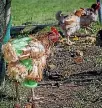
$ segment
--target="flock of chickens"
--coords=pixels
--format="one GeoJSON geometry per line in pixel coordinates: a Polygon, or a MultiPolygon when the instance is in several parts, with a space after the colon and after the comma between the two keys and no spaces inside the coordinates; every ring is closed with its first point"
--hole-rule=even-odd
{"type": "Polygon", "coordinates": [[[91,4],[93,5],[89,8],[83,9],[85,8],[80,8],[80,9],[75,11],[72,15],[63,15],[61,11],[58,11],[56,14],[56,18],[58,21],[59,26],[60,26],[63,31],[64,35],[67,36],[67,44],[70,45],[74,44],[74,42],[71,42],[69,38],[71,35],[82,27],[86,27],[86,28],[93,22],[97,21],[98,15],[98,11],[100,7],[100,3],[95,3],[97,4],[91,4]]]}
{"type": "MultiPolygon", "coordinates": [[[[17,44],[20,44],[15,42],[16,46],[15,48],[13,44],[14,44],[14,40],[9,41],[8,43],[3,45],[2,50],[3,50],[4,58],[8,64],[8,68],[7,66],[8,71],[8,75],[11,79],[16,80],[19,82],[21,82],[25,80],[26,79],[34,80],[37,81],[41,81],[43,77],[42,78],[43,74],[42,74],[45,67],[47,58],[48,58],[51,53],[51,48],[55,42],[57,42],[60,36],[60,35],[56,28],[52,27],[51,28],[51,32],[49,32],[40,36],[36,37],[29,37],[29,43],[28,40],[22,42],[27,43],[22,48],[17,47],[17,44]],[[27,60],[25,59],[30,59],[32,63],[32,67],[30,70],[25,67],[20,61],[27,60]],[[17,50],[23,53],[20,53],[18,56],[16,50],[17,50]]],[[[99,10],[100,5],[98,2],[97,4],[93,4],[90,8],[85,9],[81,8],[75,12],[71,15],[63,15],[61,11],[58,11],[56,14],[56,18],[58,21],[59,26],[60,26],[63,31],[64,35],[68,36],[67,37],[67,41],[68,45],[72,45],[74,43],[70,41],[69,36],[73,33],[80,29],[82,27],[86,27],[90,25],[91,23],[92,22],[97,20],[98,12],[98,8],[99,10]]],[[[19,40],[19,41],[20,42],[22,39],[19,40]]]]}

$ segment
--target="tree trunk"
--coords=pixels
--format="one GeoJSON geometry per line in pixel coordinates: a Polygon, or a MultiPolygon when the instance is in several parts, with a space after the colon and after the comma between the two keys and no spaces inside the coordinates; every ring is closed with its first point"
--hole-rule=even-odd
{"type": "Polygon", "coordinates": [[[10,38],[10,25],[11,17],[10,12],[11,4],[11,0],[1,0],[0,3],[1,1],[0,5],[1,7],[0,11],[1,9],[0,14],[0,90],[4,85],[4,80],[5,82],[4,78],[5,79],[6,65],[4,60],[3,57],[1,49],[2,48],[2,44],[6,43],[10,38]]]}
{"type": "Polygon", "coordinates": [[[97,2],[100,2],[100,8],[98,12],[99,18],[100,23],[102,24],[102,1],[101,0],[97,0],[97,2]]]}

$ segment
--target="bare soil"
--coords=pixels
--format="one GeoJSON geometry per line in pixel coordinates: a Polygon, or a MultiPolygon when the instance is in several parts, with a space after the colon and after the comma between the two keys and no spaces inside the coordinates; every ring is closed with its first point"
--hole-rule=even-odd
{"type": "MultiPolygon", "coordinates": [[[[76,41],[76,45],[69,46],[65,45],[67,44],[57,43],[53,49],[53,55],[48,59],[47,66],[44,72],[44,81],[40,82],[38,87],[36,88],[35,89],[35,93],[37,97],[37,95],[40,97],[44,97],[44,98],[37,101],[36,103],[39,105],[39,108],[102,108],[102,73],[101,75],[102,69],[102,48],[94,44],[90,46],[90,43],[84,43],[85,37],[83,37],[78,40],[80,41],[76,41]],[[71,53],[72,53],[77,49],[83,51],[83,60],[81,63],[77,63],[74,61],[74,57],[71,57],[71,53]]],[[[13,108],[13,106],[15,102],[15,91],[13,83],[7,78],[6,81],[5,89],[0,93],[0,108],[13,108]]],[[[20,97],[21,103],[21,108],[23,108],[24,104],[27,103],[27,98],[30,93],[30,89],[20,86],[19,85],[19,90],[21,98],[20,97]]]]}

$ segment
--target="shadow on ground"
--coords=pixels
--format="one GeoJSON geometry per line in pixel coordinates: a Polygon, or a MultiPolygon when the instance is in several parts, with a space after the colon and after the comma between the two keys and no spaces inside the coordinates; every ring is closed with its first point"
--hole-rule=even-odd
{"type": "Polygon", "coordinates": [[[96,46],[98,46],[102,47],[102,30],[99,30],[97,34],[96,41],[96,46]]]}

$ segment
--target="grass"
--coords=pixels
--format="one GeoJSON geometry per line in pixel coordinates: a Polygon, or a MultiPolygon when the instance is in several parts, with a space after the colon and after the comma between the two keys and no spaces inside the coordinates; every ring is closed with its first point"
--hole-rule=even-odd
{"type": "Polygon", "coordinates": [[[32,22],[37,24],[37,23],[41,24],[54,23],[56,21],[55,18],[55,13],[60,10],[62,10],[64,13],[69,12],[67,13],[74,11],[75,9],[79,9],[81,7],[85,7],[83,8],[91,6],[91,4],[96,2],[96,0],[12,0],[12,24],[15,25],[21,25],[23,23],[28,22],[32,22]]]}

